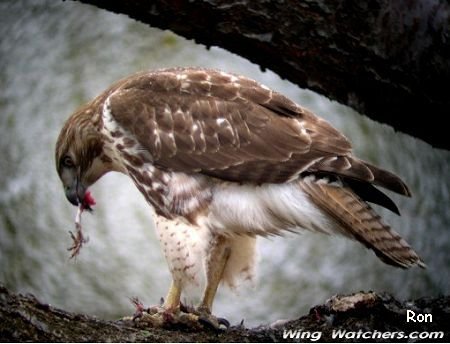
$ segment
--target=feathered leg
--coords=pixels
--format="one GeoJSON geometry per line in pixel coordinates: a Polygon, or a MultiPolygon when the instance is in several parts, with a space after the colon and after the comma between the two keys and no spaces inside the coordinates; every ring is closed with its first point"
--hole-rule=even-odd
{"type": "Polygon", "coordinates": [[[230,241],[222,236],[216,236],[210,241],[210,246],[205,257],[206,283],[201,302],[197,308],[192,312],[182,309],[185,307],[180,307],[180,300],[182,289],[182,283],[178,280],[174,278],[162,307],[153,307],[149,309],[150,314],[145,314],[140,320],[153,326],[162,327],[170,326],[172,324],[184,324],[194,328],[201,325],[218,329],[222,325],[229,328],[229,322],[225,319],[221,318],[217,318],[211,314],[213,302],[219,285],[222,279],[226,265],[231,253],[230,241]]]}

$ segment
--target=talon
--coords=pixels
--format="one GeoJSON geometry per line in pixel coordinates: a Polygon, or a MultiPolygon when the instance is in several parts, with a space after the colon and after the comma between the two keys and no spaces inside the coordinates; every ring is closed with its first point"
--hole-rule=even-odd
{"type": "Polygon", "coordinates": [[[142,328],[149,327],[147,326],[162,328],[171,328],[175,326],[180,326],[188,328],[192,330],[210,329],[217,331],[231,328],[230,327],[230,322],[226,319],[213,316],[208,309],[195,309],[180,302],[177,307],[167,307],[158,305],[146,308],[142,302],[136,297],[128,298],[135,307],[135,312],[131,319],[135,326],[142,328]]]}
{"type": "Polygon", "coordinates": [[[193,306],[190,306],[181,302],[180,303],[180,311],[185,313],[198,314],[195,310],[193,306]]]}
{"type": "Polygon", "coordinates": [[[147,308],[146,312],[151,315],[152,315],[162,312],[161,309],[163,308],[160,306],[152,306],[148,308],[147,308]]]}
{"type": "Polygon", "coordinates": [[[222,330],[221,325],[223,325],[227,330],[230,326],[230,325],[229,321],[223,318],[217,318],[213,316],[207,315],[200,315],[198,318],[198,322],[204,326],[205,327],[214,330],[222,330]]]}
{"type": "Polygon", "coordinates": [[[133,315],[131,320],[134,322],[138,319],[142,317],[143,315],[143,313],[141,313],[135,312],[133,315]]]}
{"type": "Polygon", "coordinates": [[[181,301],[180,304],[180,311],[186,313],[191,313],[193,312],[189,312],[187,305],[186,307],[181,301]]]}
{"type": "Polygon", "coordinates": [[[198,321],[201,324],[205,327],[209,328],[210,329],[215,330],[220,329],[218,328],[220,327],[213,323],[211,319],[207,317],[199,316],[198,321]]]}
{"type": "Polygon", "coordinates": [[[226,327],[227,330],[230,326],[230,322],[227,319],[223,318],[217,318],[217,320],[220,326],[221,325],[222,325],[226,327]]]}

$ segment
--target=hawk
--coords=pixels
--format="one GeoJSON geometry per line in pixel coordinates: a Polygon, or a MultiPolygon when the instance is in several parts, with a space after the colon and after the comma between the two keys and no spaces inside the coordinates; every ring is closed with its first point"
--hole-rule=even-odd
{"type": "Polygon", "coordinates": [[[327,122],[284,96],[249,78],[216,70],[196,68],[173,68],[139,73],[120,80],[73,114],[64,125],[56,144],[56,167],[68,200],[74,205],[87,204],[88,188],[107,172],[114,171],[128,175],[154,210],[156,232],[172,276],[171,286],[160,311],[175,317],[181,313],[180,296],[187,286],[205,284],[200,305],[190,313],[194,317],[218,320],[211,313],[214,297],[221,281],[233,287],[241,280],[252,280],[254,276],[256,238],[306,230],[328,234],[338,234],[358,241],[373,251],[384,262],[398,267],[425,266],[422,260],[400,235],[390,228],[371,207],[369,203],[378,204],[398,214],[398,208],[390,198],[376,187],[381,187],[405,196],[411,195],[405,183],[396,175],[355,157],[348,139],[327,122]]]}

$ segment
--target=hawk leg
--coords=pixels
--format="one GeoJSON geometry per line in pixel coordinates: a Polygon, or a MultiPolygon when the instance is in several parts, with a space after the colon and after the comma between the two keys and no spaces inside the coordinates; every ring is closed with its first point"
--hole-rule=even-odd
{"type": "Polygon", "coordinates": [[[219,329],[221,325],[229,328],[229,322],[225,319],[215,317],[211,313],[213,302],[227,263],[230,256],[231,250],[228,239],[222,236],[215,236],[212,240],[209,248],[205,257],[206,283],[201,302],[196,309],[190,309],[182,306],[180,301],[182,290],[182,282],[174,277],[164,302],[161,306],[151,307],[142,312],[143,306],[138,311],[139,316],[135,317],[139,326],[166,327],[173,327],[179,325],[191,328],[205,328],[219,329]]]}
{"type": "Polygon", "coordinates": [[[230,248],[228,245],[228,241],[225,237],[217,236],[214,240],[210,251],[207,256],[206,265],[206,284],[201,303],[198,307],[198,311],[203,312],[211,313],[213,302],[227,262],[231,252],[230,248]]]}
{"type": "Polygon", "coordinates": [[[173,280],[170,287],[164,303],[162,307],[167,310],[171,310],[174,311],[179,310],[180,306],[180,300],[182,289],[180,283],[173,280]]]}
{"type": "Polygon", "coordinates": [[[149,326],[154,327],[160,327],[169,328],[178,326],[182,326],[190,328],[199,329],[203,327],[199,319],[198,315],[192,313],[188,313],[180,310],[180,300],[182,289],[181,283],[179,281],[173,280],[170,287],[164,303],[160,306],[152,306],[142,312],[143,308],[141,304],[138,308],[138,316],[132,319],[135,320],[138,327],[145,327],[149,326]]]}
{"type": "Polygon", "coordinates": [[[213,241],[211,246],[212,246],[206,258],[206,284],[202,299],[195,312],[199,317],[199,321],[205,323],[205,324],[218,329],[222,325],[228,328],[230,323],[225,319],[221,318],[217,318],[211,314],[212,307],[214,299],[225,269],[226,265],[231,253],[231,249],[229,246],[229,242],[224,236],[217,236],[213,241]]]}

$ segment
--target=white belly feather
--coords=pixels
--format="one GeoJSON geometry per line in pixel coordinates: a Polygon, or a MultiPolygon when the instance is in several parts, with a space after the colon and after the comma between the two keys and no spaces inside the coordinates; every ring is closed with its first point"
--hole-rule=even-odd
{"type": "Polygon", "coordinates": [[[159,240],[170,270],[174,280],[178,280],[183,285],[192,284],[198,287],[204,278],[203,259],[205,255],[206,246],[210,239],[211,234],[210,231],[199,226],[194,226],[182,218],[178,218],[170,220],[155,214],[156,229],[159,240]]]}
{"type": "MultiPolygon", "coordinates": [[[[185,288],[193,285],[197,287],[203,284],[205,280],[205,262],[207,255],[207,251],[214,234],[208,227],[201,225],[195,226],[187,222],[181,218],[170,220],[155,214],[157,234],[160,241],[161,247],[166,259],[173,278],[181,284],[185,288]]],[[[256,262],[256,237],[252,236],[235,236],[228,239],[231,253],[224,271],[223,280],[227,285],[233,288],[241,281],[253,282],[255,274],[256,262]]],[[[199,223],[206,223],[200,219],[199,223]]]]}
{"type": "Polygon", "coordinates": [[[206,212],[197,219],[198,224],[194,225],[181,217],[170,220],[156,215],[157,232],[161,245],[174,279],[178,280],[185,286],[192,284],[197,286],[203,283],[205,272],[204,266],[209,243],[213,235],[222,235],[228,238],[231,249],[231,254],[224,272],[223,281],[232,287],[238,284],[239,279],[253,281],[255,273],[256,261],[256,236],[282,235],[284,231],[293,231],[310,230],[323,232],[331,234],[335,231],[330,219],[308,199],[308,197],[295,182],[285,184],[266,184],[259,186],[228,183],[215,185],[211,202],[206,212]]]}
{"type": "Polygon", "coordinates": [[[285,184],[264,184],[260,186],[248,185],[241,185],[230,183],[219,186],[215,189],[214,196],[210,209],[208,220],[208,226],[223,234],[249,234],[266,236],[273,235],[282,235],[284,231],[293,231],[308,230],[329,233],[336,233],[336,224],[331,223],[330,218],[311,201],[298,185],[297,181],[285,184]]]}

